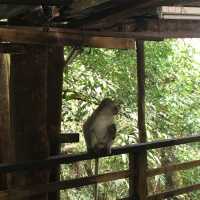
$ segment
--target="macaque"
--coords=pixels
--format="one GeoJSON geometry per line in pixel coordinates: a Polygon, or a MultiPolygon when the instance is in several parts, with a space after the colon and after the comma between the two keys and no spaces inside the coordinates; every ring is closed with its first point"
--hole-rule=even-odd
{"type": "MultiPolygon", "coordinates": [[[[110,99],[105,97],[95,111],[93,113],[86,121],[83,126],[83,131],[87,148],[88,153],[98,153],[101,151],[105,151],[110,154],[111,152],[111,146],[116,136],[116,126],[113,121],[114,121],[114,116],[118,114],[119,110],[119,106],[115,105],[115,103],[110,99]]],[[[94,200],[98,200],[98,191],[97,184],[95,184],[94,187],[94,200]]],[[[95,159],[95,175],[99,175],[98,174],[99,159],[95,159]]]]}
{"type": "Polygon", "coordinates": [[[111,153],[111,146],[116,136],[116,126],[113,121],[116,114],[118,114],[119,110],[119,106],[115,105],[115,104],[111,99],[107,98],[105,98],[100,104],[90,117],[86,121],[83,126],[83,131],[87,148],[87,151],[91,153],[97,153],[102,150],[106,151],[107,153],[111,153]]]}

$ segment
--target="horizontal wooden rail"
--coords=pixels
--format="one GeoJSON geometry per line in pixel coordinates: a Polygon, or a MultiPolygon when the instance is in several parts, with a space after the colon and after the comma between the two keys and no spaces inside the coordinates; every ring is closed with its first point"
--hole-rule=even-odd
{"type": "Polygon", "coordinates": [[[166,173],[167,172],[177,171],[190,169],[192,168],[199,167],[200,165],[200,160],[196,160],[196,161],[187,162],[178,164],[171,165],[167,165],[160,168],[152,169],[148,170],[147,172],[147,176],[150,177],[166,173]]]}
{"type": "MultiPolygon", "coordinates": [[[[147,199],[148,200],[163,200],[163,199],[176,196],[187,193],[190,193],[197,190],[200,190],[200,184],[197,184],[190,186],[176,189],[165,192],[160,193],[148,196],[147,199]]],[[[122,200],[131,200],[131,198],[130,197],[126,197],[126,198],[119,199],[122,200]]]]}
{"type": "Polygon", "coordinates": [[[183,194],[192,192],[196,190],[200,190],[200,184],[197,184],[190,186],[177,189],[172,190],[165,192],[153,195],[147,197],[147,200],[160,200],[171,197],[177,196],[183,194]]]}
{"type": "Polygon", "coordinates": [[[4,191],[0,192],[0,200],[19,199],[29,197],[35,195],[41,194],[45,192],[52,192],[57,190],[61,190],[75,188],[91,185],[97,183],[101,183],[111,181],[128,178],[130,174],[129,175],[129,171],[122,171],[118,172],[115,172],[88,177],[75,179],[57,182],[47,184],[43,184],[30,187],[31,188],[19,189],[13,189],[6,191],[4,191]]]}
{"type": "Polygon", "coordinates": [[[58,142],[61,143],[74,143],[79,142],[79,134],[77,133],[68,133],[66,134],[59,134],[58,137],[58,142]]]}
{"type": "Polygon", "coordinates": [[[178,145],[181,145],[190,143],[199,142],[200,140],[200,135],[194,135],[196,136],[192,136],[178,139],[171,139],[152,142],[136,144],[113,148],[111,154],[108,154],[104,152],[99,153],[98,155],[85,153],[81,153],[70,155],[61,155],[49,157],[48,159],[42,160],[34,160],[28,161],[12,164],[0,164],[0,173],[3,172],[11,172],[25,170],[48,168],[56,166],[60,164],[68,164],[80,161],[88,160],[98,158],[111,156],[130,153],[133,153],[138,151],[155,149],[160,148],[178,145]]]}

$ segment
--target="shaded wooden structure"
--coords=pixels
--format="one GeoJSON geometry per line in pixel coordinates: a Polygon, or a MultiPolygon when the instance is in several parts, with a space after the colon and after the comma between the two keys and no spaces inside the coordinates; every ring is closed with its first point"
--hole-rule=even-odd
{"type": "Polygon", "coordinates": [[[131,0],[98,0],[94,1],[90,0],[34,0],[0,0],[0,53],[11,53],[10,105],[11,121],[11,137],[16,142],[11,145],[15,152],[10,152],[13,164],[5,163],[6,158],[0,166],[0,173],[13,173],[12,181],[7,185],[5,190],[0,191],[0,200],[15,199],[59,199],[59,190],[84,186],[97,183],[126,178],[130,179],[129,195],[126,199],[150,200],[167,198],[200,189],[200,185],[198,184],[153,195],[148,195],[147,184],[147,178],[170,171],[186,170],[200,165],[199,160],[175,165],[171,165],[156,169],[148,169],[147,156],[148,150],[191,143],[200,141],[200,135],[183,138],[147,143],[145,124],[145,97],[144,40],[162,40],[166,38],[173,38],[200,37],[200,20],[158,19],[157,8],[161,6],[190,6],[200,7],[199,0],[143,0],[139,1],[131,0]],[[59,143],[70,141],[65,136],[60,135],[62,76],[64,62],[63,57],[63,49],[64,45],[112,48],[134,48],[136,40],[138,71],[138,125],[141,144],[137,144],[113,149],[111,155],[102,154],[96,155],[90,155],[86,153],[75,155],[59,155],[59,143]],[[59,164],[68,164],[79,161],[120,154],[129,154],[129,170],[70,180],[59,181],[59,164]]]}

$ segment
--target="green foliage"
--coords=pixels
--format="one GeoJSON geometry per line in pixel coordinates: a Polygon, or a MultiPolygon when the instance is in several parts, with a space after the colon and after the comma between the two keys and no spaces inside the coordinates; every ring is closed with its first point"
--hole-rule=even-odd
{"type": "MultiPolygon", "coordinates": [[[[118,133],[114,145],[121,146],[139,141],[138,140],[137,117],[137,73],[135,55],[135,50],[118,50],[90,49],[86,48],[82,54],[69,66],[64,75],[63,110],[63,131],[70,132],[82,132],[82,124],[100,101],[105,97],[110,97],[118,101],[121,105],[120,115],[116,118],[118,129],[118,133]]],[[[198,63],[194,61],[194,56],[197,52],[189,45],[181,41],[168,40],[163,42],[146,42],[145,48],[146,58],[146,120],[148,137],[149,141],[154,140],[179,137],[198,133],[200,129],[200,109],[199,105],[200,93],[200,67],[198,63]]],[[[167,161],[176,163],[200,158],[199,150],[199,144],[194,145],[187,145],[166,149],[164,153],[161,151],[150,151],[148,155],[149,167],[158,167],[167,161]]],[[[126,197],[128,185],[127,180],[121,180],[111,183],[101,184],[99,188],[102,199],[116,199],[115,192],[117,190],[117,198],[126,197]]],[[[112,171],[127,169],[128,161],[127,156],[123,155],[122,156],[112,157],[108,159],[101,159],[100,172],[112,171]]],[[[198,183],[199,172],[199,168],[194,170],[177,173],[174,180],[175,187],[186,185],[193,183],[198,183]]],[[[62,178],[66,179],[70,173],[78,176],[87,175],[86,170],[94,168],[93,162],[89,163],[84,164],[79,164],[63,168],[62,178]],[[73,171],[78,167],[78,174],[73,171]]],[[[84,189],[67,191],[62,192],[63,199],[92,199],[93,186],[84,189]]],[[[149,180],[149,186],[150,192],[158,192],[165,189],[166,180],[165,176],[159,176],[149,180]]],[[[75,145],[67,145],[63,146],[63,151],[72,152],[85,151],[85,146],[83,137],[81,133],[81,140],[79,144],[75,145]]],[[[198,193],[193,193],[192,200],[198,200],[198,193]]],[[[179,199],[191,199],[191,197],[187,195],[179,199]]],[[[65,50],[67,55],[68,49],[65,50]]]]}

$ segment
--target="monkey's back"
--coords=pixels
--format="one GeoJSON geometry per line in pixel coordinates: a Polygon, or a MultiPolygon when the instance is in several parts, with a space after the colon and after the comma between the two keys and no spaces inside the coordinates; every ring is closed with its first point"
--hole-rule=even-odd
{"type": "Polygon", "coordinates": [[[110,139],[108,132],[108,128],[113,122],[113,115],[111,115],[107,113],[99,111],[95,116],[95,112],[90,116],[84,124],[83,127],[83,131],[87,147],[88,150],[92,149],[94,152],[95,148],[101,147],[106,144],[107,144],[110,139]]]}

